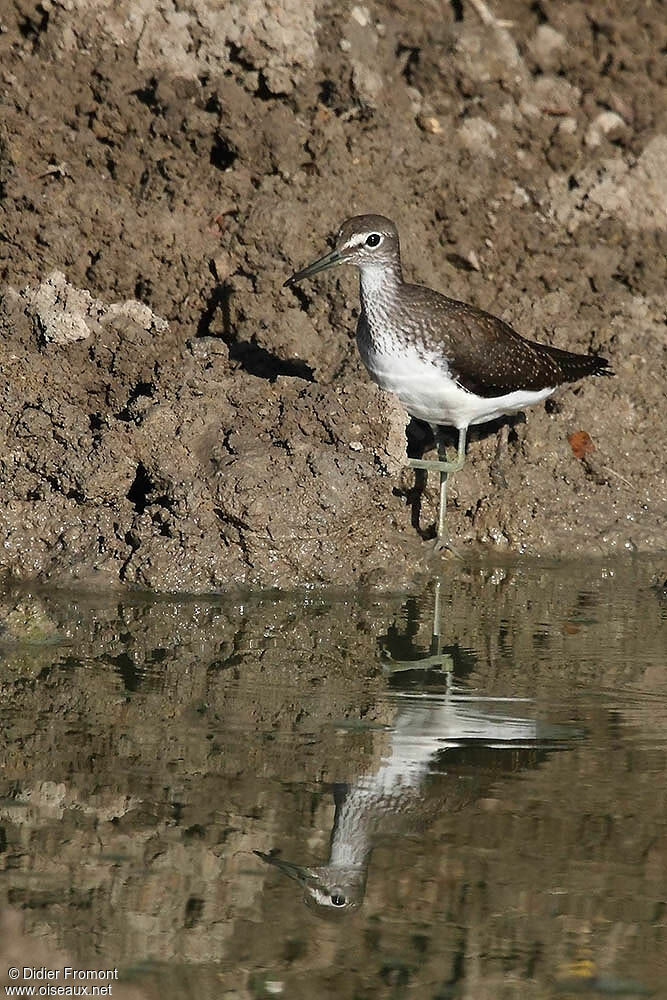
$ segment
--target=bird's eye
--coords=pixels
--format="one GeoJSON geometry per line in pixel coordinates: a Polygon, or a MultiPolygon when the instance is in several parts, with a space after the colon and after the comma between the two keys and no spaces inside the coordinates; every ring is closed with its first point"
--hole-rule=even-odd
{"type": "Polygon", "coordinates": [[[346,901],[345,896],[338,894],[333,894],[331,897],[331,903],[337,907],[341,907],[345,905],[346,901]]]}
{"type": "Polygon", "coordinates": [[[381,238],[379,234],[375,233],[371,233],[365,240],[366,245],[370,247],[376,247],[380,242],[381,238]]]}

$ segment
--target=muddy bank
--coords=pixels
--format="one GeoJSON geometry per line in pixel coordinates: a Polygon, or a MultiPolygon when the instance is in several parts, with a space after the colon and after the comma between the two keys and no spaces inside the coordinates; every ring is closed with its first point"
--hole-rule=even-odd
{"type": "Polygon", "coordinates": [[[665,549],[667,428],[656,416],[664,408],[667,256],[667,104],[663,85],[665,25],[659,11],[631,5],[497,3],[494,22],[467,4],[416,12],[412,4],[338,6],[324,3],[176,4],[21,3],[3,12],[0,36],[0,338],[4,378],[0,403],[2,568],[14,579],[67,580],[205,592],[240,584],[399,583],[425,564],[435,513],[436,483],[425,485],[403,466],[405,420],[400,408],[371,385],[357,358],[353,335],[358,304],[355,276],[340,271],[292,291],[280,287],[292,269],[323,251],[327,235],[350,213],[379,210],[400,224],[406,275],[500,314],[527,335],[574,350],[597,350],[612,361],[617,379],[579,384],[516,421],[472,432],[466,469],[452,481],[449,524],[461,549],[573,555],[665,549]],[[578,459],[567,438],[583,429],[595,448],[578,459]]]}

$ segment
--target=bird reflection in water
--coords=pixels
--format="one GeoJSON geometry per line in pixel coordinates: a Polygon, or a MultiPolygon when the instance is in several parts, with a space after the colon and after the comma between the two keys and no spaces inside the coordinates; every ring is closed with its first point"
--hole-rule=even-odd
{"type": "MultiPolygon", "coordinates": [[[[481,699],[457,689],[456,679],[468,672],[474,664],[471,657],[456,647],[443,647],[441,635],[440,581],[436,582],[431,653],[416,659],[386,658],[383,664],[393,690],[388,697],[395,707],[394,721],[381,736],[389,741],[378,766],[350,783],[334,786],[335,810],[328,863],[320,866],[304,866],[284,860],[278,853],[253,852],[302,886],[306,903],[322,914],[346,913],[359,907],[363,903],[371,854],[377,841],[408,833],[417,833],[442,811],[454,812],[475,806],[500,780],[524,769],[535,767],[552,751],[566,748],[577,735],[575,727],[552,724],[503,711],[509,701],[516,704],[517,699],[481,699]],[[422,683],[418,689],[402,690],[395,688],[402,678],[410,684],[419,676],[439,679],[440,691],[435,691],[422,683]]],[[[405,651],[405,636],[391,631],[382,642],[384,651],[405,651]]],[[[408,633],[415,630],[408,614],[408,633]]],[[[416,612],[416,604],[407,610],[416,612]]]]}

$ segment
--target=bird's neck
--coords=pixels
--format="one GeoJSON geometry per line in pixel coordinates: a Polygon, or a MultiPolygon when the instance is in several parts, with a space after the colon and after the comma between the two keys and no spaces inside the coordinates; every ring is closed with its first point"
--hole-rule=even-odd
{"type": "Polygon", "coordinates": [[[371,834],[374,819],[373,798],[361,784],[352,788],[342,803],[337,806],[331,840],[329,864],[334,867],[362,868],[366,866],[372,849],[371,834]]]}
{"type": "Polygon", "coordinates": [[[335,866],[362,867],[366,865],[372,849],[375,834],[388,822],[391,828],[393,818],[403,813],[409,814],[419,802],[421,783],[434,750],[431,745],[426,753],[409,742],[406,756],[405,739],[399,732],[392,740],[391,749],[375,773],[361,776],[337,805],[331,840],[329,864],[335,866]]]}
{"type": "Polygon", "coordinates": [[[382,302],[389,301],[394,298],[403,282],[400,260],[396,260],[389,263],[385,262],[381,264],[365,264],[360,267],[360,294],[362,306],[368,314],[382,302]]]}

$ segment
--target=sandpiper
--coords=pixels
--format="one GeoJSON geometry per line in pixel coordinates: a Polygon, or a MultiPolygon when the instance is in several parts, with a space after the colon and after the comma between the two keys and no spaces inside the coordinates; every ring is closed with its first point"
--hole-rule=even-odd
{"type": "Polygon", "coordinates": [[[437,534],[438,547],[449,547],[445,539],[446,476],[463,468],[468,426],[487,422],[545,400],[561,385],[588,376],[613,375],[607,360],[599,356],[573,353],[525,339],[502,320],[471,305],[447,297],[429,288],[403,281],[397,225],[384,216],[368,214],[349,218],[339,229],[333,250],[293,275],[285,282],[286,287],[336,265],[353,264],[359,268],[361,309],[356,334],[359,353],[373,381],[396,394],[409,414],[431,425],[438,451],[438,461],[409,460],[411,467],[440,471],[440,503],[437,534]],[[441,425],[454,426],[458,431],[458,451],[455,461],[447,461],[441,425]]]}
{"type": "MultiPolygon", "coordinates": [[[[453,645],[446,645],[442,632],[441,579],[435,581],[430,656],[414,645],[413,621],[409,615],[405,630],[399,628],[393,638],[404,652],[406,640],[418,657],[399,661],[393,657],[387,665],[395,681],[412,673],[438,671],[444,681],[444,692],[417,690],[389,690],[384,699],[395,708],[392,725],[369,730],[375,749],[375,766],[333,789],[335,808],[328,861],[323,865],[308,867],[285,860],[276,852],[253,851],[257,856],[301,885],[306,903],[321,914],[342,914],[358,908],[363,903],[371,855],[376,843],[401,835],[422,833],[427,823],[441,813],[473,809],[499,781],[535,766],[549,753],[567,749],[582,731],[568,724],[554,724],[529,717],[504,714],[508,699],[474,695],[459,681],[469,670],[470,654],[453,645]]],[[[394,644],[385,642],[381,640],[383,650],[394,644]]]]}
{"type": "Polygon", "coordinates": [[[322,914],[355,910],[363,903],[370,861],[376,842],[392,837],[421,832],[426,824],[443,811],[454,813],[475,806],[500,780],[539,763],[536,755],[565,747],[574,734],[567,728],[528,718],[493,713],[488,698],[479,707],[472,703],[469,694],[402,693],[395,696],[396,712],[385,752],[375,770],[358,776],[352,783],[334,786],[335,813],[330,838],[330,857],[324,865],[305,866],[283,859],[278,853],[253,852],[263,861],[274,866],[301,885],[306,903],[322,914]]]}

